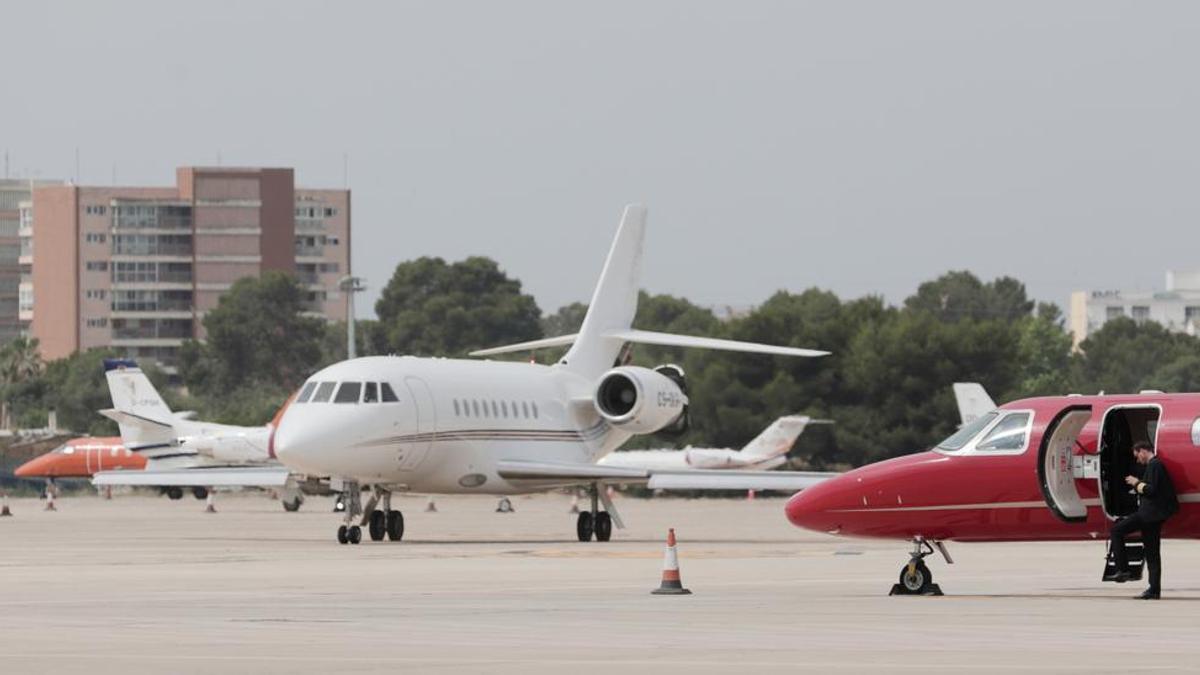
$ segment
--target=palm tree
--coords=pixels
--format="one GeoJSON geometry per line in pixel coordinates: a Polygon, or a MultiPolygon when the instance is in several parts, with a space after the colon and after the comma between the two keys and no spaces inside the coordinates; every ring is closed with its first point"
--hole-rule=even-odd
{"type": "Polygon", "coordinates": [[[3,346],[0,350],[0,384],[4,391],[4,398],[0,406],[0,428],[10,428],[10,405],[11,387],[35,377],[41,373],[44,365],[39,352],[39,341],[35,338],[18,337],[3,346]]]}

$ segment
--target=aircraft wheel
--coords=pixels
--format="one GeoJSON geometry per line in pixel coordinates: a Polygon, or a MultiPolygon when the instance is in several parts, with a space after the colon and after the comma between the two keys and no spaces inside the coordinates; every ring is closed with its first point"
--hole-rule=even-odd
{"type": "Polygon", "coordinates": [[[922,594],[926,592],[932,584],[932,573],[922,560],[914,565],[911,574],[907,563],[901,570],[899,577],[899,583],[908,593],[915,594],[922,594]]]}
{"type": "Polygon", "coordinates": [[[596,516],[594,526],[596,542],[606,542],[611,539],[613,523],[610,514],[606,512],[599,512],[596,516]]]}
{"type": "Polygon", "coordinates": [[[594,531],[594,524],[592,515],[590,511],[584,511],[579,514],[577,522],[577,532],[578,540],[582,542],[590,541],[594,531]]]}
{"type": "Polygon", "coordinates": [[[349,543],[356,545],[360,543],[362,539],[361,527],[355,525],[348,528],[347,537],[349,543]]]}
{"type": "Polygon", "coordinates": [[[337,539],[340,544],[347,544],[349,540],[348,537],[348,527],[345,525],[343,525],[338,527],[337,534],[337,539]]]}
{"type": "Polygon", "coordinates": [[[192,488],[192,493],[195,499],[202,500],[207,498],[208,494],[208,491],[205,487],[197,486],[192,488]]]}
{"type": "Polygon", "coordinates": [[[386,525],[385,520],[385,513],[381,510],[375,510],[370,514],[368,525],[370,539],[373,541],[380,541],[384,538],[386,525]]]}
{"type": "Polygon", "coordinates": [[[169,487],[166,491],[167,496],[171,500],[178,500],[182,499],[183,495],[183,490],[179,487],[169,487]]]}
{"type": "Polygon", "coordinates": [[[397,510],[392,510],[387,512],[386,519],[386,531],[388,538],[392,541],[400,541],[404,534],[404,519],[401,511],[397,510]]]}
{"type": "Polygon", "coordinates": [[[286,512],[295,512],[299,510],[303,502],[302,497],[297,497],[291,500],[281,500],[282,505],[286,512]]]}

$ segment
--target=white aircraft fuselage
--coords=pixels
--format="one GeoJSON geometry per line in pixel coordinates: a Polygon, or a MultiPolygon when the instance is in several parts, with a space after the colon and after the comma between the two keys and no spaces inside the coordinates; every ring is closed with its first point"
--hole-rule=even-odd
{"type": "Polygon", "coordinates": [[[602,419],[591,402],[596,382],[564,368],[530,363],[388,356],[360,358],[335,364],[314,374],[307,382],[316,384],[311,393],[319,391],[321,383],[337,383],[326,402],[296,399],[284,412],[276,432],[274,447],[277,456],[295,470],[315,475],[329,475],[418,492],[512,494],[537,491],[562,481],[507,481],[497,473],[497,461],[510,460],[590,465],[628,440],[632,434],[614,428],[602,419]],[[398,401],[365,402],[366,385],[354,402],[333,402],[344,383],[388,383],[398,401]]]}

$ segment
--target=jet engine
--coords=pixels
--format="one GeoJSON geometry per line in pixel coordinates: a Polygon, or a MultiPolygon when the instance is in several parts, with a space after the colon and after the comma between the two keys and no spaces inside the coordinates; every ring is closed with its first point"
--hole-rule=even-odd
{"type": "Polygon", "coordinates": [[[265,446],[265,439],[259,438],[259,434],[243,434],[242,433],[217,436],[187,436],[179,438],[177,442],[179,447],[196,451],[199,455],[223,462],[236,464],[261,462],[268,458],[265,446]]]}
{"type": "Polygon", "coordinates": [[[661,366],[656,370],[635,366],[622,366],[610,370],[599,379],[594,395],[594,404],[598,413],[612,426],[625,431],[640,434],[652,433],[671,426],[686,419],[688,399],[682,386],[682,370],[673,365],[669,374],[663,370],[669,367],[661,366]],[[672,376],[677,374],[679,382],[672,376]]]}

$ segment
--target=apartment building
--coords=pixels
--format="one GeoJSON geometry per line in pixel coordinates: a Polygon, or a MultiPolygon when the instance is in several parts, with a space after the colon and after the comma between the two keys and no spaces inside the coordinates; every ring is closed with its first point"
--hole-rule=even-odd
{"type": "Polygon", "coordinates": [[[1183,332],[1195,336],[1200,329],[1200,272],[1167,271],[1164,291],[1099,290],[1074,292],[1071,297],[1070,308],[1070,326],[1076,346],[1108,321],[1118,317],[1127,317],[1139,322],[1151,321],[1159,323],[1169,330],[1183,332]]]}
{"type": "Polygon", "coordinates": [[[21,335],[20,306],[22,281],[28,281],[22,276],[29,271],[21,267],[25,254],[21,249],[21,231],[26,225],[23,218],[22,206],[28,204],[34,186],[59,184],[54,181],[37,181],[25,179],[0,179],[0,344],[21,335]]]}
{"type": "Polygon", "coordinates": [[[171,365],[176,361],[179,346],[189,338],[204,338],[202,320],[236,280],[272,269],[295,273],[308,290],[309,311],[333,320],[344,318],[347,303],[337,281],[350,272],[350,191],[296,188],[291,168],[179,167],[174,187],[89,187],[69,185],[36,187],[19,217],[29,238],[20,242],[31,272],[26,296],[32,301],[21,308],[32,335],[40,340],[43,357],[49,360],[94,347],[114,347],[129,356],[171,365]]]}

